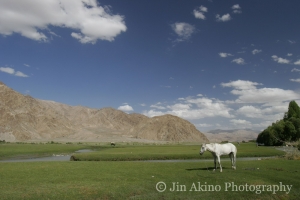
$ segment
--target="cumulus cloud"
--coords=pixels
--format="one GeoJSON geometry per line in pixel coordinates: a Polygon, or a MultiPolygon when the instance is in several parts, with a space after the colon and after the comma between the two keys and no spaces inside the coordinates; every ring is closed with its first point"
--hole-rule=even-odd
{"type": "Polygon", "coordinates": [[[219,52],[219,56],[223,58],[225,58],[229,56],[234,56],[232,54],[228,53],[221,52],[220,54],[219,52]]]}
{"type": "Polygon", "coordinates": [[[255,87],[262,84],[258,83],[249,81],[237,80],[239,81],[234,81],[227,83],[222,83],[221,86],[226,87],[232,87],[233,89],[230,93],[239,97],[234,101],[237,103],[252,103],[269,104],[273,102],[281,102],[288,101],[296,99],[300,99],[300,94],[297,93],[291,90],[286,90],[278,88],[259,88],[255,87]]]}
{"type": "Polygon", "coordinates": [[[239,90],[243,90],[254,89],[257,87],[255,86],[262,85],[261,83],[254,82],[242,80],[236,80],[238,81],[233,81],[226,83],[221,83],[221,86],[224,87],[232,87],[239,90]]]}
{"type": "Polygon", "coordinates": [[[233,12],[233,13],[238,14],[242,13],[241,8],[239,5],[240,4],[236,4],[232,6],[233,12]]]}
{"type": "Polygon", "coordinates": [[[300,83],[300,79],[290,79],[290,81],[295,82],[296,82],[300,83]]]}
{"type": "Polygon", "coordinates": [[[247,127],[251,125],[251,122],[246,120],[238,119],[233,119],[229,121],[231,122],[231,123],[235,125],[240,125],[247,126],[247,127]]]}
{"type": "Polygon", "coordinates": [[[254,49],[252,52],[253,55],[257,54],[261,52],[262,52],[262,50],[254,49]]]}
{"type": "Polygon", "coordinates": [[[296,65],[300,65],[300,60],[297,61],[293,63],[296,65]]]}
{"type": "Polygon", "coordinates": [[[108,7],[99,6],[96,0],[71,0],[73,1],[65,0],[29,0],[25,1],[13,0],[4,0],[0,2],[0,34],[7,36],[16,33],[33,40],[42,41],[49,41],[47,34],[56,35],[55,33],[51,31],[51,26],[55,26],[63,28],[69,28],[73,30],[71,36],[83,43],[96,43],[97,40],[102,40],[113,41],[116,36],[125,31],[127,28],[124,22],[124,17],[120,15],[113,15],[108,7]]]}
{"type": "Polygon", "coordinates": [[[289,64],[290,62],[291,61],[286,59],[276,56],[278,55],[273,55],[272,58],[275,62],[282,64],[289,64]]]}
{"type": "Polygon", "coordinates": [[[195,31],[195,27],[193,25],[183,22],[178,22],[171,25],[171,26],[173,30],[177,35],[179,38],[175,41],[179,42],[183,41],[188,40],[195,31]]]}
{"type": "MultiPolygon", "coordinates": [[[[282,113],[286,112],[287,107],[284,105],[275,106],[267,107],[261,107],[250,105],[245,105],[247,106],[243,106],[236,111],[238,114],[251,118],[255,118],[269,119],[273,117],[271,116],[276,116],[279,112],[280,114],[279,119],[282,114],[282,113]]],[[[278,119],[277,116],[276,118],[278,119]]]]}
{"type": "Polygon", "coordinates": [[[167,108],[163,106],[161,102],[159,102],[155,104],[150,106],[152,108],[164,110],[162,109],[166,109],[167,108]]]}
{"type": "Polygon", "coordinates": [[[6,73],[16,76],[21,77],[28,77],[28,75],[24,74],[25,73],[19,71],[15,71],[13,68],[7,67],[0,67],[0,71],[6,73]]]}
{"type": "Polygon", "coordinates": [[[194,8],[193,13],[195,17],[195,18],[205,20],[206,17],[205,17],[204,13],[208,11],[209,10],[205,7],[201,5],[199,8],[200,9],[195,9],[194,8]]]}
{"type": "Polygon", "coordinates": [[[236,4],[232,6],[232,9],[240,9],[242,8],[238,5],[240,4],[236,4]]]}
{"type": "Polygon", "coordinates": [[[243,58],[239,58],[232,60],[232,62],[237,64],[241,65],[245,64],[245,62],[243,58]]]}
{"type": "Polygon", "coordinates": [[[184,118],[184,119],[193,120],[207,118],[220,116],[219,117],[231,118],[234,116],[230,113],[231,109],[226,106],[223,102],[216,99],[212,99],[205,97],[198,96],[196,97],[192,97],[182,98],[178,99],[180,102],[166,106],[167,110],[163,112],[164,111],[157,111],[156,109],[152,109],[147,111],[144,111],[143,114],[150,117],[157,116],[165,114],[170,114],[178,116],[184,118]]]}
{"type": "Polygon", "coordinates": [[[231,14],[226,13],[228,14],[223,14],[225,15],[221,16],[218,14],[216,16],[216,20],[220,22],[224,22],[228,21],[232,19],[230,15],[231,14]]]}
{"type": "Polygon", "coordinates": [[[130,105],[126,104],[127,105],[119,106],[118,109],[119,110],[126,112],[134,111],[134,110],[130,105]]]}
{"type": "Polygon", "coordinates": [[[219,126],[230,128],[246,128],[263,129],[265,128],[275,121],[283,118],[283,113],[288,109],[288,103],[292,100],[300,101],[300,94],[294,91],[277,88],[273,88],[263,87],[263,83],[254,82],[246,80],[237,80],[224,83],[220,83],[223,88],[230,88],[230,92],[233,96],[233,100],[218,100],[220,99],[206,97],[205,95],[199,94],[195,96],[182,97],[171,103],[164,102],[164,106],[160,102],[156,104],[143,112],[143,114],[150,117],[163,115],[166,114],[171,114],[192,121],[199,128],[207,129],[210,127],[213,129],[219,126]]]}

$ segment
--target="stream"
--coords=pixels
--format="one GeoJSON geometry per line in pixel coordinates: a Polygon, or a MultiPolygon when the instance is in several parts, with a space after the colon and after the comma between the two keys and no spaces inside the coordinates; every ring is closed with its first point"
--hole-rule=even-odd
{"type": "MultiPolygon", "coordinates": [[[[4,160],[0,160],[0,162],[32,162],[53,161],[70,161],[70,159],[71,155],[64,155],[56,154],[58,155],[53,154],[52,156],[43,157],[31,158],[15,158],[4,160]]],[[[82,149],[77,151],[73,152],[75,153],[78,153],[93,152],[93,150],[87,149],[82,149]]]]}

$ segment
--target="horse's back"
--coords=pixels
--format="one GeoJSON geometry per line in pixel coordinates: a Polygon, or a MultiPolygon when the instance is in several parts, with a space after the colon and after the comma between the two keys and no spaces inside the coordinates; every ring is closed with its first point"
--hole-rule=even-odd
{"type": "Polygon", "coordinates": [[[232,153],[236,154],[237,150],[236,146],[234,144],[230,143],[225,143],[227,144],[222,144],[223,148],[223,149],[225,152],[223,153],[230,154],[228,153],[232,153]]]}
{"type": "Polygon", "coordinates": [[[235,145],[231,143],[228,143],[229,147],[230,145],[231,151],[231,152],[236,153],[237,151],[237,149],[235,145]]]}

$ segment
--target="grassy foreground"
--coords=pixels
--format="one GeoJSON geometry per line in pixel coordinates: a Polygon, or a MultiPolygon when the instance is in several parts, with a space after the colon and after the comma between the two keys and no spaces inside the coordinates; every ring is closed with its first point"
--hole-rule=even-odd
{"type": "Polygon", "coordinates": [[[0,191],[1,199],[300,199],[300,161],[294,160],[270,159],[272,160],[240,161],[237,162],[237,170],[230,169],[230,162],[223,161],[223,172],[211,172],[212,162],[206,162],[156,163],[150,162],[134,162],[130,161],[118,162],[109,161],[103,162],[45,162],[11,163],[0,163],[0,191]],[[280,186],[280,181],[282,185],[292,185],[290,192],[286,191],[261,191],[262,188],[253,190],[253,187],[264,185],[275,185],[280,186]],[[199,191],[198,184],[205,185],[215,188],[210,191],[205,190],[199,191]],[[164,182],[167,189],[163,192],[158,192],[156,188],[161,189],[165,189],[157,182],[164,182]],[[236,185],[237,188],[231,187],[226,187],[227,184],[236,185]],[[252,186],[246,191],[245,184],[252,186]],[[175,191],[169,191],[173,189],[173,184],[176,185],[175,191]],[[248,191],[252,188],[253,191],[248,191]]]}
{"type": "Polygon", "coordinates": [[[92,149],[96,152],[73,154],[77,159],[90,161],[72,162],[20,162],[12,163],[0,162],[0,199],[134,199],[266,199],[300,199],[300,160],[271,159],[267,160],[241,161],[238,157],[269,156],[283,155],[285,153],[269,147],[256,147],[254,143],[244,143],[238,146],[237,170],[232,170],[229,161],[221,160],[224,172],[212,171],[213,161],[201,161],[200,158],[213,158],[208,151],[203,156],[199,155],[200,145],[132,145],[122,144],[112,148],[108,145],[80,144],[0,144],[0,159],[11,158],[18,158],[70,153],[80,149],[92,149]],[[185,159],[185,162],[158,162],[136,161],[131,160],[157,160],[160,159],[185,159]],[[292,187],[290,191],[283,184],[292,187]],[[107,160],[98,162],[90,160],[107,160]],[[199,159],[196,161],[187,159],[199,159]]]}

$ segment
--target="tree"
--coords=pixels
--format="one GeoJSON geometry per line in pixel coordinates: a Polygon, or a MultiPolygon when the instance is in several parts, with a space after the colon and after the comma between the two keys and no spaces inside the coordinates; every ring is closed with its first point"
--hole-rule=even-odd
{"type": "Polygon", "coordinates": [[[283,119],[278,121],[270,126],[258,135],[257,140],[258,143],[263,143],[268,146],[275,145],[281,145],[285,142],[287,142],[296,141],[300,139],[300,109],[298,105],[295,101],[291,101],[289,104],[288,110],[285,114],[283,119]]]}
{"type": "Polygon", "coordinates": [[[289,121],[294,125],[296,133],[294,135],[291,140],[294,141],[296,141],[300,139],[300,118],[297,118],[293,117],[288,120],[289,121]]]}
{"type": "Polygon", "coordinates": [[[296,118],[300,118],[300,109],[298,105],[295,101],[291,101],[289,104],[288,111],[286,115],[285,116],[285,120],[287,120],[293,117],[296,118]]]}

